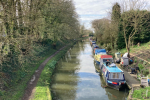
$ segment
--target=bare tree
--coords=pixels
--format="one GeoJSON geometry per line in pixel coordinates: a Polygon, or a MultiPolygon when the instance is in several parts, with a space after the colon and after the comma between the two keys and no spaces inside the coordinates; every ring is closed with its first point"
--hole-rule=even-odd
{"type": "Polygon", "coordinates": [[[129,55],[130,57],[130,50],[131,40],[134,36],[136,34],[140,34],[140,29],[139,29],[141,25],[144,25],[149,19],[149,15],[147,11],[142,11],[141,9],[145,8],[145,1],[141,0],[130,0],[122,3],[125,4],[121,7],[123,8],[122,21],[123,32],[125,40],[126,48],[129,55]],[[129,6],[126,5],[128,4],[129,6]]]}

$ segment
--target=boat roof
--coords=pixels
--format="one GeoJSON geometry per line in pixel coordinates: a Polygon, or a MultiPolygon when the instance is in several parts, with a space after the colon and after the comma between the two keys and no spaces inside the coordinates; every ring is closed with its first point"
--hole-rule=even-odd
{"type": "Polygon", "coordinates": [[[107,55],[106,52],[99,52],[101,53],[97,53],[97,55],[107,55]]]}
{"type": "Polygon", "coordinates": [[[106,50],[104,49],[96,49],[95,52],[106,52],[106,50]]]}
{"type": "Polygon", "coordinates": [[[106,50],[104,49],[95,49],[95,54],[97,54],[101,52],[106,52],[106,50]]]}
{"type": "Polygon", "coordinates": [[[98,48],[96,47],[100,48],[98,47],[100,46],[96,45],[95,44],[94,48],[98,48]]]}
{"type": "Polygon", "coordinates": [[[111,72],[124,72],[119,68],[113,63],[114,64],[112,64],[108,66],[105,65],[107,64],[104,64],[110,73],[111,72]]]}
{"type": "Polygon", "coordinates": [[[110,55],[103,55],[102,54],[101,59],[106,58],[112,58],[112,56],[110,55]]]}
{"type": "Polygon", "coordinates": [[[94,45],[93,43],[93,47],[96,46],[96,42],[94,45]]]}

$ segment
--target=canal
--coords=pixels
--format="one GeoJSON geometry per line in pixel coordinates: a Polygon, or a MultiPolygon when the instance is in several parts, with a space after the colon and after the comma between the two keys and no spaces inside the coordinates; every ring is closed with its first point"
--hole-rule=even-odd
{"type": "Polygon", "coordinates": [[[94,62],[92,47],[91,47],[89,42],[85,41],[87,42],[78,42],[74,47],[69,50],[68,51],[64,57],[59,61],[56,67],[55,73],[52,78],[53,78],[52,85],[51,83],[51,88],[53,99],[54,100],[126,100],[128,95],[128,90],[126,89],[119,91],[109,88],[104,88],[105,86],[105,84],[101,76],[100,77],[98,72],[97,74],[96,68],[98,67],[94,62]]]}

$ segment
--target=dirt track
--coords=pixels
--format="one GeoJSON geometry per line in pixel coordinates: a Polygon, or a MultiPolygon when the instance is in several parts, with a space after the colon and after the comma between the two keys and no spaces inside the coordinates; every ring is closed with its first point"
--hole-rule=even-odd
{"type": "Polygon", "coordinates": [[[39,78],[43,69],[50,59],[53,57],[59,52],[67,46],[65,46],[63,47],[56,52],[45,60],[39,67],[35,72],[30,80],[27,84],[27,86],[24,94],[22,98],[22,100],[29,100],[32,96],[33,92],[34,94],[36,84],[37,84],[39,78]]]}

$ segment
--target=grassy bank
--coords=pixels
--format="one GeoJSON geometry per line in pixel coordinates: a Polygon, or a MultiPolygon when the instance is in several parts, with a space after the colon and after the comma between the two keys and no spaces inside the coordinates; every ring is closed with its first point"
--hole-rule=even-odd
{"type": "Polygon", "coordinates": [[[70,47],[74,45],[74,43],[71,43],[71,44],[67,46],[67,47],[62,50],[55,56],[50,60],[49,61],[44,68],[44,70],[43,70],[39,79],[36,88],[35,86],[35,91],[32,98],[30,99],[33,100],[50,100],[52,99],[51,94],[49,87],[51,82],[51,78],[50,78],[52,75],[55,68],[55,66],[59,60],[59,58],[60,60],[62,56],[65,55],[65,54],[70,47]]]}
{"type": "Polygon", "coordinates": [[[133,95],[132,93],[132,97],[134,100],[138,99],[143,100],[150,100],[150,87],[145,87],[147,88],[141,88],[134,90],[133,95]]]}
{"type": "Polygon", "coordinates": [[[31,78],[34,73],[43,61],[45,60],[50,56],[56,52],[56,51],[67,44],[63,43],[59,43],[58,45],[57,43],[56,49],[53,49],[52,45],[49,44],[44,46],[40,45],[37,44],[33,46],[34,50],[32,52],[31,50],[32,56],[29,56],[25,59],[28,59],[28,62],[24,63],[24,67],[25,71],[22,73],[18,74],[18,77],[15,78],[19,80],[17,82],[12,84],[12,85],[7,87],[5,90],[6,91],[0,91],[0,100],[21,100],[22,97],[27,86],[27,83],[31,78]]]}
{"type": "MultiPolygon", "coordinates": [[[[138,66],[140,70],[138,74],[137,75],[137,80],[139,80],[140,81],[142,76],[146,77],[148,76],[150,78],[150,53],[149,54],[150,48],[150,42],[142,44],[140,46],[134,45],[136,46],[131,47],[131,51],[130,52],[134,58],[134,63],[130,65],[129,64],[130,68],[133,68],[138,66]]],[[[132,93],[130,93],[131,95],[131,99],[136,100],[150,100],[150,87],[148,86],[149,87],[141,88],[142,87],[134,88],[133,90],[133,94],[131,90],[130,92],[132,93]]],[[[126,51],[127,52],[126,48],[122,49],[118,51],[121,52],[123,55],[126,51]]],[[[113,55],[116,52],[118,52],[114,50],[112,53],[113,55]]]]}

